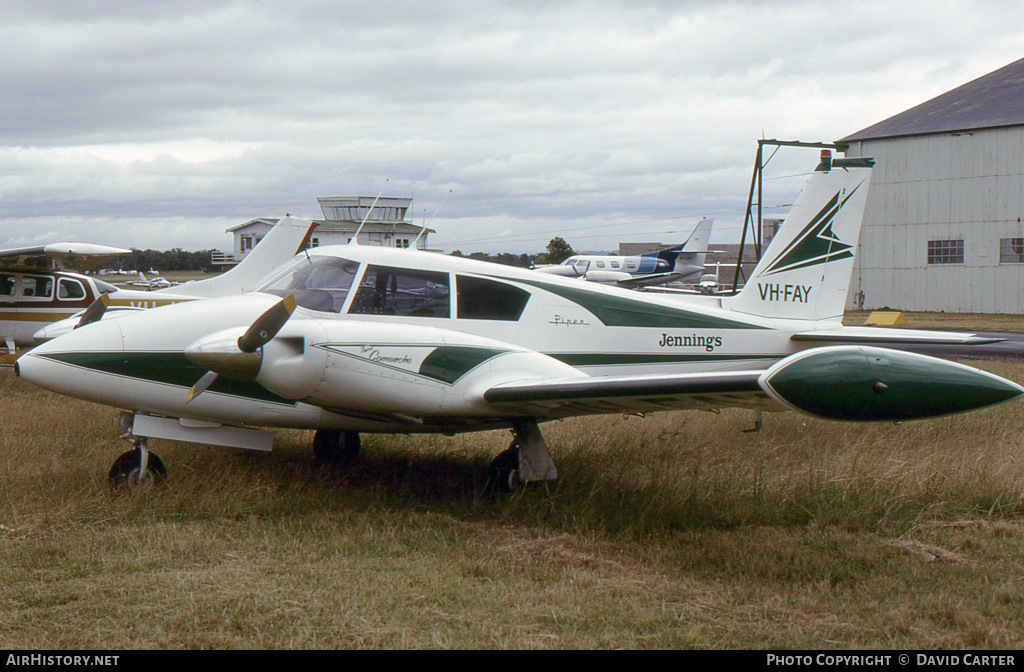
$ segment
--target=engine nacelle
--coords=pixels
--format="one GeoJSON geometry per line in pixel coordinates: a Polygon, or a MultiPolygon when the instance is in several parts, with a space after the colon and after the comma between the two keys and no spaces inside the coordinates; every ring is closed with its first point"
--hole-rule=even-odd
{"type": "Polygon", "coordinates": [[[491,412],[482,397],[488,387],[507,381],[584,376],[568,365],[545,355],[492,339],[436,328],[383,322],[292,320],[264,349],[262,365],[256,381],[276,394],[341,413],[348,412],[423,415],[487,415],[491,412]]]}

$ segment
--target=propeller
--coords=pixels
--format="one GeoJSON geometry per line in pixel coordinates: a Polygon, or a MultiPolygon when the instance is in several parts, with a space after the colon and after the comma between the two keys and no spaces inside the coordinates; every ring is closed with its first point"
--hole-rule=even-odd
{"type": "Polygon", "coordinates": [[[265,312],[238,338],[237,345],[242,352],[253,353],[272,339],[289,318],[296,307],[296,303],[292,295],[288,295],[265,312]]]}
{"type": "Polygon", "coordinates": [[[108,294],[101,294],[86,310],[81,317],[74,329],[79,328],[100,320],[108,307],[110,302],[108,294]]]}
{"type": "Polygon", "coordinates": [[[206,336],[185,347],[185,355],[189,360],[209,369],[190,389],[186,397],[186,403],[191,402],[211,386],[220,374],[243,379],[254,379],[259,371],[263,354],[256,352],[273,339],[290,317],[296,306],[293,296],[289,295],[272,306],[256,319],[241,335],[237,336],[239,329],[231,329],[206,336]]]}

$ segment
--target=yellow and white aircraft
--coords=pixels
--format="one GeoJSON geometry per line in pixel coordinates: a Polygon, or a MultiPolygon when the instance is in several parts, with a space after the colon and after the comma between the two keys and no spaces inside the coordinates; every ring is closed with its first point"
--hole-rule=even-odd
{"type": "Polygon", "coordinates": [[[898,421],[962,412],[1017,398],[1024,389],[1008,380],[959,364],[875,345],[916,342],[975,343],[983,340],[960,334],[842,326],[841,322],[871,171],[869,159],[839,159],[815,172],[745,287],[736,296],[654,295],[497,265],[415,251],[351,245],[316,248],[300,255],[251,294],[186,303],[100,320],[37,347],[17,361],[18,376],[47,389],[123,409],[122,429],[135,446],[115,461],[110,479],[144,491],[166,471],[147,446],[147,438],[163,438],[270,451],[273,435],[261,426],[314,429],[314,453],[321,459],[349,458],[358,453],[361,433],[452,433],[511,427],[513,444],[491,463],[491,481],[501,488],[557,476],[538,423],[575,415],[728,407],[751,408],[758,424],[762,410],[793,410],[829,419],[898,421]]]}
{"type": "Polygon", "coordinates": [[[274,269],[290,260],[305,244],[313,227],[312,221],[287,218],[281,219],[239,264],[227,272],[209,279],[176,285],[172,288],[149,291],[120,288],[95,277],[71,272],[91,267],[130,251],[94,245],[62,243],[23,250],[0,251],[0,338],[4,341],[12,353],[15,347],[29,347],[71,330],[78,325],[82,312],[102,296],[109,309],[107,317],[116,311],[144,309],[197,299],[240,294],[251,291],[274,269]]]}
{"type": "Polygon", "coordinates": [[[104,292],[115,292],[117,287],[75,272],[90,268],[123,254],[129,254],[132,250],[80,243],[57,243],[49,245],[0,250],[0,339],[12,353],[16,346],[33,345],[32,334],[44,324],[65,318],[87,307],[104,292]]]}

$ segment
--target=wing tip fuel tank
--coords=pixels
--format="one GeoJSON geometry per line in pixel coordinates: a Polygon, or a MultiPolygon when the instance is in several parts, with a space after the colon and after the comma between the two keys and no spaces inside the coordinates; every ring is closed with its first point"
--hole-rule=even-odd
{"type": "Polygon", "coordinates": [[[767,370],[758,380],[763,390],[782,403],[804,413],[829,419],[856,421],[899,421],[937,417],[975,410],[1014,399],[1024,394],[1024,387],[996,375],[957,363],[914,353],[860,346],[834,346],[812,349],[783,359],[767,370]]]}

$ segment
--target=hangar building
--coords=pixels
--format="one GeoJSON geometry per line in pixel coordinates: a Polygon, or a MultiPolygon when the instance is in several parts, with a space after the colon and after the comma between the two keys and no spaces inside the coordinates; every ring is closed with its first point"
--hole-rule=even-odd
{"type": "Polygon", "coordinates": [[[872,157],[876,160],[848,301],[848,308],[918,310],[955,312],[1024,313],[1024,58],[910,109],[839,140],[836,144],[847,145],[846,157],[872,157]]]}

